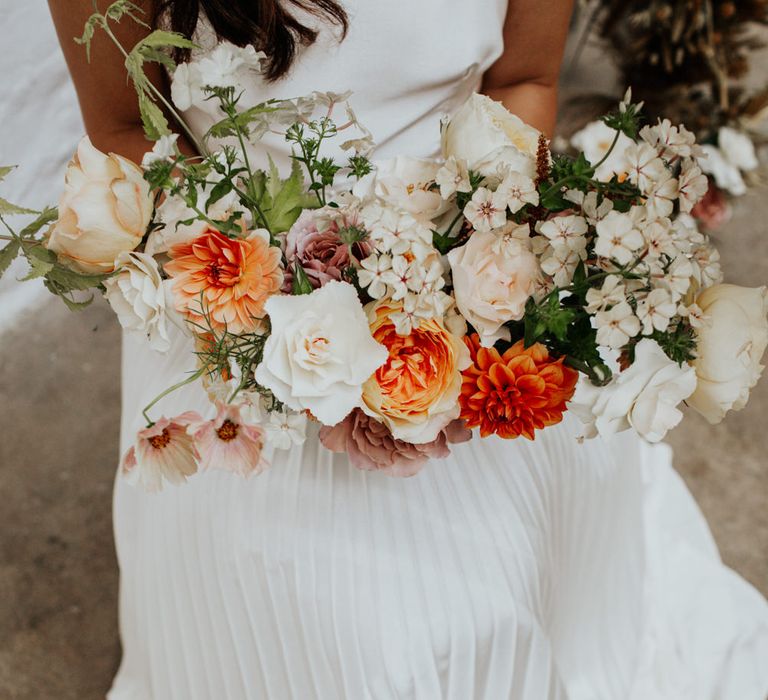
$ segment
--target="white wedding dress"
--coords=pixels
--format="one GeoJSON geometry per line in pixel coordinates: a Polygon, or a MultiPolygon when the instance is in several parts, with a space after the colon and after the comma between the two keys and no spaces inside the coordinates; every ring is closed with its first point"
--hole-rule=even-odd
{"type": "MultiPolygon", "coordinates": [[[[671,464],[667,447],[650,447],[629,435],[577,444],[578,424],[570,417],[532,442],[491,439],[456,446],[448,459],[433,461],[415,478],[397,479],[352,469],[344,456],[328,453],[312,433],[304,446],[268,455],[272,466],[262,475],[247,479],[222,471],[199,474],[183,486],[148,495],[118,478],[115,491],[115,530],[121,573],[120,621],[124,655],[109,700],[765,700],[768,684],[768,608],[762,596],[722,564],[702,516],[671,464]]],[[[289,78],[268,87],[253,78],[248,100],[296,96],[316,90],[354,90],[353,106],[379,142],[378,158],[397,154],[432,155],[438,148],[440,114],[454,110],[478,86],[482,74],[501,53],[506,0],[348,0],[351,32],[340,45],[327,31],[302,56],[289,78]]],[[[187,341],[179,336],[169,355],[155,355],[139,340],[124,338],[122,449],[127,448],[141,424],[140,409],[159,391],[182,378],[194,363],[187,341]]],[[[168,415],[208,405],[200,388],[188,387],[162,401],[157,410],[168,415]]],[[[209,115],[196,110],[186,115],[201,133],[211,124],[209,115]]],[[[269,141],[273,156],[285,164],[285,145],[269,141]]]]}

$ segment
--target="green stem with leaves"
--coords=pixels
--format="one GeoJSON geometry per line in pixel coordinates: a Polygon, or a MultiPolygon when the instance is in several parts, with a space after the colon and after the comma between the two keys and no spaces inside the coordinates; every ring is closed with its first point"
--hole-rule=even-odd
{"type": "MultiPolygon", "coordinates": [[[[207,153],[205,145],[199,141],[197,137],[172,104],[165,96],[149,79],[147,83],[149,89],[157,100],[162,104],[173,119],[182,129],[199,154],[203,154],[207,153]]],[[[129,55],[109,26],[107,16],[101,15],[102,18],[101,25],[105,33],[110,39],[124,57],[127,62],[129,55]]]]}

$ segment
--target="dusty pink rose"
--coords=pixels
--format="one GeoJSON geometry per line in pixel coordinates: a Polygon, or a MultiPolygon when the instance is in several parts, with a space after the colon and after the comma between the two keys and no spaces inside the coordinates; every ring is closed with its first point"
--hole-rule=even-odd
{"type": "Polygon", "coordinates": [[[710,230],[718,228],[726,223],[731,219],[732,213],[732,208],[724,192],[710,181],[709,188],[704,196],[692,209],[691,215],[699,221],[705,229],[710,230]]]}
{"type": "Polygon", "coordinates": [[[472,433],[464,427],[462,421],[454,421],[443,430],[434,441],[423,444],[414,444],[394,438],[388,427],[379,421],[367,415],[361,409],[355,409],[342,421],[334,426],[324,426],[320,431],[320,440],[325,447],[334,452],[347,453],[352,465],[359,469],[369,471],[379,471],[391,476],[406,477],[415,475],[428,460],[446,457],[450,452],[448,444],[463,442],[470,439],[472,433]]]}
{"type": "Polygon", "coordinates": [[[356,261],[368,256],[370,252],[370,245],[364,242],[347,244],[339,233],[345,228],[354,227],[358,224],[357,217],[348,211],[326,209],[305,210],[287,233],[285,241],[285,251],[287,263],[283,291],[289,294],[291,290],[294,266],[296,262],[303,268],[313,288],[318,288],[332,280],[340,281],[344,271],[356,261]]]}

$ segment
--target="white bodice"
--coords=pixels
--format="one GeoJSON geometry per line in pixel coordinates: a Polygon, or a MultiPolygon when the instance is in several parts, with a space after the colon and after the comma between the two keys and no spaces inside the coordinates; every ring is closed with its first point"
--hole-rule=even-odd
{"type": "MultiPolygon", "coordinates": [[[[340,42],[337,27],[304,14],[301,19],[321,32],[316,43],[301,50],[289,75],[271,84],[254,74],[241,104],[248,106],[273,98],[295,98],[316,91],[353,92],[350,102],[360,122],[372,132],[377,146],[374,157],[387,158],[396,155],[431,156],[439,152],[439,118],[456,110],[480,85],[483,74],[503,52],[503,26],[508,0],[387,0],[383,2],[368,0],[345,0],[344,5],[350,20],[348,35],[340,42]]],[[[267,135],[263,141],[262,159],[268,150],[278,164],[285,165],[290,153],[289,145],[280,137],[267,135]]],[[[215,119],[210,113],[194,108],[184,114],[197,133],[204,133],[215,119]]],[[[215,45],[215,37],[203,19],[196,39],[204,50],[215,45]]]]}

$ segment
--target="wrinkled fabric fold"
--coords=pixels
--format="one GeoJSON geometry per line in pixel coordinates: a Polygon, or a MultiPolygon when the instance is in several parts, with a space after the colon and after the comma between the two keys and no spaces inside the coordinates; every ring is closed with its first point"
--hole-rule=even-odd
{"type": "MultiPolygon", "coordinates": [[[[118,479],[115,490],[115,525],[121,574],[121,629],[124,657],[109,700],[250,700],[254,699],[491,700],[763,700],[768,689],[768,607],[760,595],[721,563],[703,517],[671,466],[669,448],[648,446],[627,433],[611,441],[576,442],[579,426],[569,417],[562,425],[541,432],[535,442],[488,439],[457,445],[448,459],[431,461],[416,477],[398,479],[353,468],[344,455],[328,453],[318,442],[316,428],[302,447],[268,453],[269,470],[249,479],[220,471],[197,474],[185,485],[149,495],[118,479]]],[[[151,381],[126,383],[125,401],[139,406],[158,385],[185,371],[159,362],[151,381]]],[[[202,390],[190,387],[167,399],[168,410],[205,409],[202,390]]],[[[125,359],[129,372],[141,361],[145,377],[154,357],[137,342],[126,338],[125,359]]]]}

